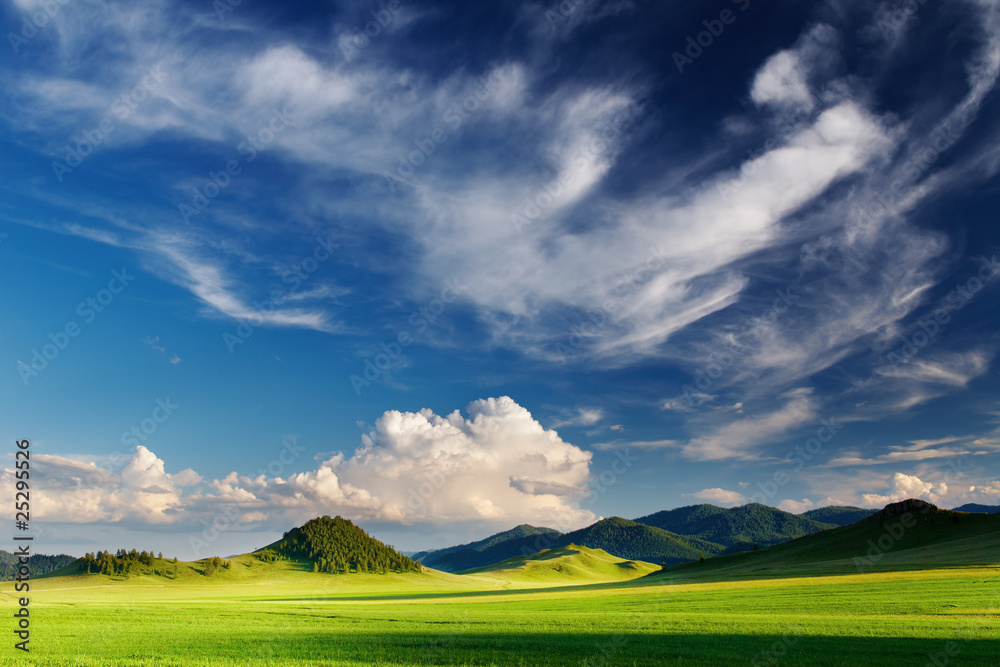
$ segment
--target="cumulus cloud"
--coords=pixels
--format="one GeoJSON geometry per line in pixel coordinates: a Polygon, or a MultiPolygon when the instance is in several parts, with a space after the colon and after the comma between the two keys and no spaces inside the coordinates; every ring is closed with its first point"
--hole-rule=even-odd
{"type": "MultiPolygon", "coordinates": [[[[140,444],[127,463],[116,473],[111,466],[103,467],[91,462],[83,462],[55,455],[39,454],[34,457],[33,473],[39,492],[33,503],[33,514],[42,520],[78,523],[136,521],[151,524],[167,524],[176,521],[184,504],[182,490],[178,487],[196,483],[200,478],[190,468],[173,476],[165,472],[164,461],[140,444]]],[[[3,477],[12,479],[13,471],[5,468],[3,477]]]]}
{"type": "Polygon", "coordinates": [[[935,482],[926,481],[917,476],[896,472],[887,481],[888,491],[884,493],[866,493],[862,495],[863,505],[876,507],[910,498],[918,498],[926,500],[946,509],[967,503],[996,504],[1000,501],[1000,481],[995,480],[979,482],[971,484],[961,477],[951,477],[947,481],[935,482]]]}
{"type": "Polygon", "coordinates": [[[795,514],[800,514],[816,507],[815,503],[807,498],[804,498],[799,501],[792,499],[785,499],[778,504],[778,509],[795,514]]]}
{"type": "Polygon", "coordinates": [[[864,503],[869,506],[879,506],[911,498],[922,498],[934,503],[938,502],[948,491],[947,483],[936,484],[922,481],[919,477],[896,472],[889,481],[890,490],[886,495],[868,493],[862,496],[864,503]]]}
{"type": "Polygon", "coordinates": [[[686,497],[689,497],[707,501],[712,503],[716,503],[734,505],[740,504],[746,501],[747,497],[737,492],[719,488],[709,488],[690,494],[682,494],[686,497]]]}
{"type": "Polygon", "coordinates": [[[316,469],[286,476],[243,476],[235,472],[206,482],[191,468],[172,475],[165,471],[164,461],[141,445],[119,472],[57,456],[38,455],[38,485],[42,491],[35,506],[38,519],[79,523],[132,521],[151,524],[192,522],[229,504],[241,507],[240,521],[246,523],[268,518],[288,522],[336,512],[352,519],[406,524],[475,521],[503,524],[530,522],[573,529],[594,521],[594,514],[578,506],[586,496],[592,454],[562,440],[555,431],[543,428],[526,409],[506,396],[471,402],[464,417],[458,410],[444,417],[425,409],[418,412],[385,412],[349,458],[340,452],[322,462],[316,469]]]}

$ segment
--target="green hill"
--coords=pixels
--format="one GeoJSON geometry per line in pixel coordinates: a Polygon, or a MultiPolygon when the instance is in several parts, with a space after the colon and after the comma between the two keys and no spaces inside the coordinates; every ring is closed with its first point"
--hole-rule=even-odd
{"type": "Polygon", "coordinates": [[[454,572],[487,566],[515,556],[535,553],[552,545],[563,533],[553,529],[522,524],[510,530],[499,533],[479,541],[432,551],[421,552],[414,555],[413,559],[429,567],[448,572],[454,572]]]}
{"type": "Polygon", "coordinates": [[[678,535],[658,528],[617,517],[611,517],[579,530],[561,536],[553,546],[581,545],[593,549],[600,549],[624,559],[671,564],[698,559],[701,555],[718,554],[724,549],[723,545],[692,537],[678,535]]]}
{"type": "Polygon", "coordinates": [[[730,551],[750,550],[756,542],[761,548],[833,527],[833,523],[825,523],[756,503],[751,504],[728,509],[708,504],[695,505],[660,512],[639,518],[636,522],[684,536],[688,536],[721,545],[730,551]]]}
{"type": "Polygon", "coordinates": [[[843,526],[852,524],[874,514],[876,510],[853,507],[854,506],[829,506],[827,507],[819,508],[802,513],[801,516],[820,522],[843,526]]]}
{"type": "Polygon", "coordinates": [[[979,504],[969,503],[953,509],[952,511],[971,513],[1000,513],[1000,506],[992,506],[979,504]]]}
{"type": "MultiPolygon", "coordinates": [[[[76,561],[75,557],[68,555],[54,555],[32,554],[30,560],[31,576],[36,576],[48,573],[64,567],[76,561]]],[[[19,565],[17,561],[18,557],[14,554],[4,550],[0,550],[0,581],[8,581],[13,580],[17,573],[19,565]]]]}
{"type": "Polygon", "coordinates": [[[364,572],[384,573],[390,572],[420,571],[421,565],[371,537],[362,529],[339,516],[332,518],[325,516],[313,520],[285,534],[283,538],[254,553],[264,559],[281,558],[304,560],[311,562],[315,571],[333,573],[364,572]]]}
{"type": "Polygon", "coordinates": [[[539,582],[562,584],[625,581],[644,576],[660,569],[657,565],[640,561],[624,560],[599,549],[593,549],[573,544],[563,547],[548,549],[526,556],[517,556],[489,566],[461,572],[462,575],[481,575],[493,577],[506,581],[539,582]]]}
{"type": "Polygon", "coordinates": [[[883,510],[857,523],[806,536],[759,551],[718,556],[702,562],[678,565],[649,576],[651,582],[658,577],[670,577],[676,580],[711,580],[758,579],[849,574],[978,566],[1000,566],[1000,514],[970,514],[941,510],[920,500],[890,504],[883,510]]]}

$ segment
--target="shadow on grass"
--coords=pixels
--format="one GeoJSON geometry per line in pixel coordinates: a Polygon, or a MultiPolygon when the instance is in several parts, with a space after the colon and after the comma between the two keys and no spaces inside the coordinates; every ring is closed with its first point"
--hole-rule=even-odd
{"type": "Polygon", "coordinates": [[[168,661],[199,657],[199,653],[216,656],[220,664],[252,664],[246,658],[264,657],[282,664],[503,665],[559,666],[568,665],[624,665],[637,666],[686,665],[794,665],[835,667],[840,666],[954,664],[982,665],[995,664],[997,645],[995,640],[802,636],[792,627],[783,635],[612,634],[595,628],[593,632],[546,632],[496,634],[461,621],[423,632],[365,630],[364,626],[352,629],[350,634],[334,631],[327,633],[297,632],[290,635],[262,633],[250,641],[218,644],[211,642],[185,650],[174,646],[159,654],[150,646],[150,656],[168,661]]]}

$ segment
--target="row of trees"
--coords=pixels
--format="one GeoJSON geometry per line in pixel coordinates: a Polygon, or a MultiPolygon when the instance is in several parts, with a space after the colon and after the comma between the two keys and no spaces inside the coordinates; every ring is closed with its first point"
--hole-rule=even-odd
{"type": "MultiPolygon", "coordinates": [[[[31,575],[35,576],[59,569],[76,561],[75,557],[68,555],[54,555],[32,554],[30,558],[31,575]]],[[[19,567],[18,556],[13,553],[0,549],[0,581],[7,581],[12,580],[18,575],[19,567]]]]}
{"type": "Polygon", "coordinates": [[[392,548],[369,536],[365,531],[339,516],[332,518],[325,516],[309,521],[300,528],[289,532],[275,547],[276,554],[292,558],[308,559],[313,562],[313,571],[333,573],[364,572],[376,573],[420,571],[420,565],[392,548]]]}
{"type": "MultiPolygon", "coordinates": [[[[80,560],[81,568],[87,573],[127,576],[138,574],[148,574],[165,575],[171,573],[171,568],[163,560],[162,552],[154,557],[152,552],[119,549],[117,552],[101,551],[94,553],[88,553],[80,560]],[[154,567],[155,560],[160,561],[154,567]]],[[[177,575],[177,557],[168,562],[173,565],[172,573],[177,575]]]]}

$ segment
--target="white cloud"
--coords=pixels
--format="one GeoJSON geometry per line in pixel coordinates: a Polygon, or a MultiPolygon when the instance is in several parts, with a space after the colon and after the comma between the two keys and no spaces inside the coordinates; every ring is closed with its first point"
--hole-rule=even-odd
{"type": "Polygon", "coordinates": [[[887,482],[889,488],[886,493],[866,493],[862,495],[863,505],[876,507],[910,498],[918,498],[926,500],[946,509],[969,503],[974,503],[994,505],[1000,504],[1000,481],[996,480],[975,481],[971,482],[960,476],[945,474],[946,481],[935,482],[925,481],[917,476],[896,472],[887,482]]]}
{"type": "MultiPolygon", "coordinates": [[[[426,409],[416,413],[389,411],[381,416],[350,458],[338,453],[322,462],[317,469],[281,477],[229,475],[206,482],[191,468],[172,475],[165,472],[164,461],[141,445],[119,473],[59,456],[38,455],[39,498],[34,509],[40,520],[79,523],[131,521],[152,524],[185,524],[215,513],[228,502],[241,506],[240,522],[256,521],[265,516],[284,525],[321,515],[339,513],[353,519],[407,524],[475,521],[507,525],[528,522],[574,530],[595,520],[592,512],[578,508],[586,496],[592,455],[562,440],[555,431],[544,429],[528,411],[506,396],[470,402],[465,418],[457,410],[444,418],[426,409]]],[[[4,478],[12,478],[13,470],[5,469],[4,478]]]]}
{"type": "Polygon", "coordinates": [[[803,498],[800,502],[792,499],[785,499],[778,504],[778,509],[795,514],[800,514],[816,507],[815,503],[807,498],[803,498]]]}
{"type": "Polygon", "coordinates": [[[948,487],[946,483],[935,484],[930,482],[925,482],[917,477],[896,472],[889,481],[890,491],[885,495],[868,493],[862,496],[864,504],[868,506],[882,506],[886,504],[912,498],[921,498],[937,504],[948,491],[948,487]]]}
{"type": "Polygon", "coordinates": [[[782,438],[791,430],[818,418],[811,388],[800,388],[784,394],[785,405],[771,412],[750,416],[722,425],[713,427],[706,433],[689,441],[681,450],[686,457],[697,460],[750,459],[757,457],[756,448],[782,438]]]}
{"type": "Polygon", "coordinates": [[[687,494],[683,494],[684,497],[689,497],[698,499],[713,503],[717,503],[733,505],[741,504],[747,500],[746,496],[737,492],[718,488],[708,488],[695,493],[687,494]]]}
{"type": "Polygon", "coordinates": [[[558,428],[562,426],[569,425],[592,426],[604,418],[604,412],[603,408],[597,408],[579,407],[575,415],[568,417],[564,419],[560,419],[553,423],[553,428],[558,428]]]}
{"type": "Polygon", "coordinates": [[[618,450],[622,450],[630,448],[645,449],[666,449],[679,447],[681,443],[676,440],[665,439],[661,440],[631,441],[617,440],[608,442],[596,443],[591,446],[595,449],[605,451],[618,450]]]}
{"type": "Polygon", "coordinates": [[[807,84],[804,66],[798,52],[785,50],[770,57],[755,77],[751,91],[752,100],[759,105],[772,104],[798,106],[810,109],[815,105],[807,84]]]}
{"type": "MultiPolygon", "coordinates": [[[[184,503],[179,486],[190,485],[200,478],[192,470],[185,470],[173,477],[165,472],[163,461],[141,444],[119,473],[104,467],[53,455],[39,454],[32,458],[36,460],[33,470],[39,492],[33,504],[33,514],[40,520],[79,523],[134,521],[151,524],[167,524],[175,521],[184,503]]],[[[3,473],[12,488],[12,470],[5,469],[3,473]]]]}

